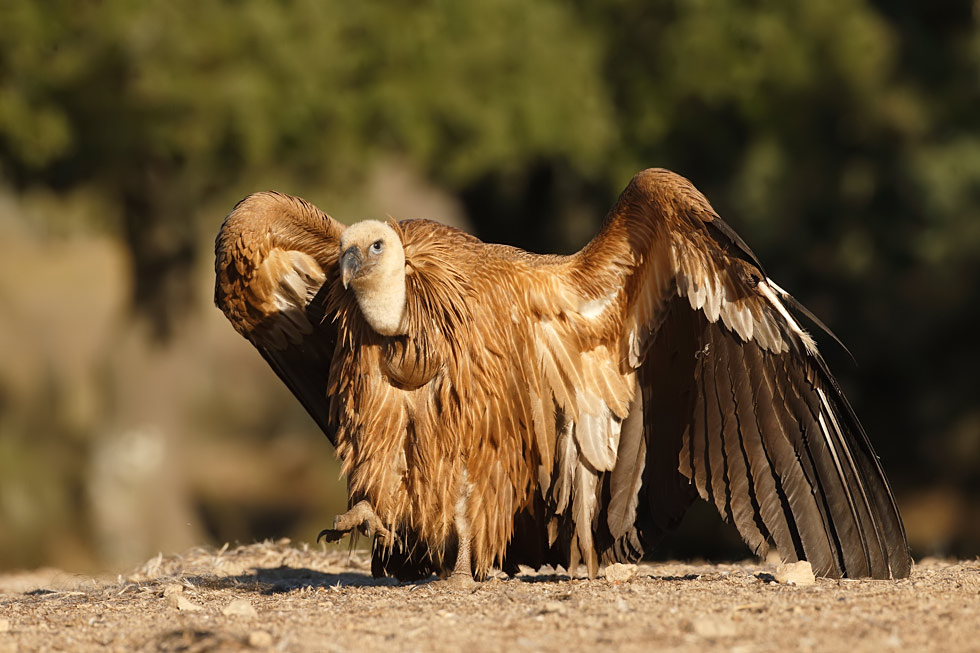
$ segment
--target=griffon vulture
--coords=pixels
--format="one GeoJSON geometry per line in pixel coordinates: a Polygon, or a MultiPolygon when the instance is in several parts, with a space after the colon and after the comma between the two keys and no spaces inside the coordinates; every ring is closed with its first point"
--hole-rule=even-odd
{"type": "Polygon", "coordinates": [[[485,577],[493,566],[514,574],[518,564],[576,566],[581,560],[593,578],[601,563],[637,560],[677,524],[696,496],[712,503],[757,555],[773,543],[784,561],[808,560],[819,576],[897,578],[909,576],[911,561],[899,511],[871,444],[816,347],[793,313],[813,317],[765,274],[756,257],[689,181],[666,170],[650,169],[634,176],[593,240],[573,256],[549,256],[483,242],[457,229],[426,220],[360,222],[347,228],[304,200],[271,191],[245,197],[226,218],[216,241],[216,302],[238,332],[254,345],[334,444],[347,479],[350,509],[321,534],[333,540],[357,528],[373,536],[373,572],[408,579],[437,574],[465,582],[485,577]]]}

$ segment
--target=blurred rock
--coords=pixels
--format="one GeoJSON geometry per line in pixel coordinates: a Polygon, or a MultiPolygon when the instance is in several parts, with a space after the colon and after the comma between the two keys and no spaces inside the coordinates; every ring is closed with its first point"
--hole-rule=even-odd
{"type": "Polygon", "coordinates": [[[565,606],[561,603],[557,601],[548,601],[541,605],[538,614],[563,614],[566,610],[565,606]]]}
{"type": "Polygon", "coordinates": [[[690,627],[693,633],[701,637],[712,639],[730,637],[736,635],[736,626],[731,618],[714,615],[705,615],[691,621],[690,627]]]}
{"type": "Polygon", "coordinates": [[[265,631],[252,631],[248,637],[248,645],[254,648],[266,649],[273,645],[273,640],[272,635],[265,631]]]}

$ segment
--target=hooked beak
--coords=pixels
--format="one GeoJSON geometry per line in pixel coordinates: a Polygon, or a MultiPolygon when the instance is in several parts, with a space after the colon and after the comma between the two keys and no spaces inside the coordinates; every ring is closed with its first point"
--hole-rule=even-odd
{"type": "Polygon", "coordinates": [[[346,290],[351,279],[356,276],[362,265],[362,257],[359,250],[356,246],[352,246],[342,253],[340,264],[342,284],[346,290]]]}

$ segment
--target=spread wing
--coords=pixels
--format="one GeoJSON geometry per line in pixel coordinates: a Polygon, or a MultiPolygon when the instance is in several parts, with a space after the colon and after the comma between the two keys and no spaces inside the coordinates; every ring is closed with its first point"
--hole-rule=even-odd
{"type": "Polygon", "coordinates": [[[622,366],[636,370],[637,393],[621,428],[615,465],[603,476],[597,541],[607,538],[606,559],[636,558],[677,524],[695,495],[713,503],[756,553],[763,553],[771,540],[784,560],[808,559],[817,574],[835,577],[899,578],[908,576],[911,564],[905,534],[895,500],[866,434],[812,341],[789,309],[806,311],[765,275],[754,255],[687,180],[662,169],[639,172],[621,196],[598,235],[577,257],[575,282],[591,320],[619,338],[622,366]]]}
{"type": "Polygon", "coordinates": [[[327,390],[329,373],[337,338],[337,330],[332,320],[323,318],[328,296],[337,286],[337,263],[340,235],[345,227],[302,199],[274,192],[255,193],[242,200],[227,217],[216,239],[216,273],[215,302],[240,334],[250,341],[302,404],[333,444],[335,428],[330,424],[327,390]]]}

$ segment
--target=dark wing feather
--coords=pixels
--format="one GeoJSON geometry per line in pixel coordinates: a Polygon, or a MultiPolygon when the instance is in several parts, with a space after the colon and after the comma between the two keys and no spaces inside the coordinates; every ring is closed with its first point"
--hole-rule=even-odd
{"type": "Polygon", "coordinates": [[[637,368],[647,456],[634,464],[635,438],[623,437],[620,444],[628,470],[613,470],[607,493],[615,498],[634,477],[637,463],[643,465],[634,529],[623,529],[610,520],[613,559],[636,558],[637,549],[647,549],[677,524],[695,493],[713,504],[726,519],[734,523],[752,550],[761,554],[772,540],[785,560],[807,559],[819,576],[897,578],[909,575],[911,564],[903,525],[893,496],[867,436],[812,341],[789,312],[800,305],[766,277],[755,255],[687,180],[666,171],[652,170],[637,174],[612,211],[598,237],[581,253],[582,269],[595,276],[624,268],[624,358],[637,368]]]}
{"type": "MultiPolygon", "coordinates": [[[[297,341],[281,347],[266,344],[261,336],[250,340],[277,375],[300,402],[331,442],[335,445],[335,428],[331,423],[328,396],[329,373],[337,340],[337,328],[333,321],[324,317],[324,297],[331,288],[325,283],[305,309],[305,315],[311,329],[297,341]]],[[[277,316],[270,319],[281,319],[277,316]]]]}
{"type": "Polygon", "coordinates": [[[679,463],[684,432],[695,409],[697,397],[695,385],[689,381],[695,377],[696,357],[677,355],[681,351],[696,351],[694,330],[683,328],[681,320],[670,321],[658,330],[655,343],[650,348],[646,363],[638,371],[638,392],[642,396],[644,430],[640,434],[646,442],[645,470],[639,495],[639,508],[637,512],[637,528],[641,545],[635,548],[641,553],[652,548],[664,537],[676,528],[694,499],[698,496],[688,477],[681,473],[679,463]],[[678,383],[677,379],[685,379],[686,383],[678,383]]]}

